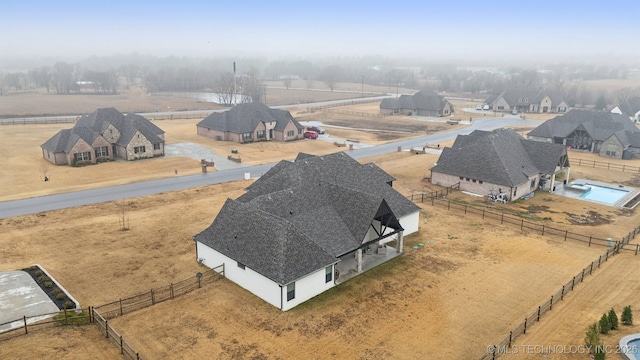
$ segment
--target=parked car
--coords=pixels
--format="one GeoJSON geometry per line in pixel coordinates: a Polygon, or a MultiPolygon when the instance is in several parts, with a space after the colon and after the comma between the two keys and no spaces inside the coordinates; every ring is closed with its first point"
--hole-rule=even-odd
{"type": "Polygon", "coordinates": [[[483,106],[483,110],[489,110],[491,109],[490,105],[486,104],[483,106]]]}
{"type": "Polygon", "coordinates": [[[306,138],[313,139],[317,139],[318,137],[318,133],[311,131],[306,131],[305,133],[304,131],[303,137],[306,138]]]}
{"type": "Polygon", "coordinates": [[[308,128],[307,126],[307,131],[312,131],[318,134],[325,134],[325,130],[319,127],[315,126],[309,126],[308,128]]]}
{"type": "Polygon", "coordinates": [[[483,110],[483,106],[482,104],[478,104],[477,106],[476,104],[475,110],[483,110]]]}
{"type": "Polygon", "coordinates": [[[517,109],[513,109],[511,112],[511,114],[515,115],[519,114],[518,113],[517,109]]]}

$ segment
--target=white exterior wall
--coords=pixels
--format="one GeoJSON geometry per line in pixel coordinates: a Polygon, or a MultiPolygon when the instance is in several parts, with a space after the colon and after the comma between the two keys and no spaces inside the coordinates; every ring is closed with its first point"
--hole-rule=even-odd
{"type": "Polygon", "coordinates": [[[406,215],[400,218],[399,219],[401,225],[404,229],[403,236],[406,236],[413,233],[418,231],[419,227],[419,211],[406,215]]]}
{"type": "Polygon", "coordinates": [[[287,302],[287,286],[281,287],[276,283],[246,266],[244,270],[237,266],[237,261],[230,258],[201,243],[196,242],[196,246],[198,259],[203,259],[202,263],[211,269],[224,263],[225,277],[272,305],[284,311],[288,310],[313,297],[335,286],[335,281],[325,282],[325,267],[295,282],[295,298],[287,302]]]}

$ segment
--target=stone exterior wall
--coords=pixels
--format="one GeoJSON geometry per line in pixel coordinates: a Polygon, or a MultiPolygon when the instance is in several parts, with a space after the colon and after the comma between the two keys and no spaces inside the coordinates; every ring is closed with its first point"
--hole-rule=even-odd
{"type": "Polygon", "coordinates": [[[510,106],[507,102],[503,97],[501,97],[497,99],[492,106],[495,111],[502,111],[509,112],[512,110],[510,106]]]}
{"type": "Polygon", "coordinates": [[[109,125],[102,135],[109,143],[114,144],[118,141],[121,135],[118,129],[116,128],[111,124],[109,124],[109,125]]]}
{"type": "Polygon", "coordinates": [[[125,160],[134,160],[146,158],[150,158],[154,157],[153,144],[143,135],[137,131],[129,142],[126,147],[126,153],[125,160]],[[135,153],[135,147],[145,146],[145,151],[140,153],[135,153]]]}
{"type": "Polygon", "coordinates": [[[94,141],[92,145],[93,149],[94,149],[93,154],[94,157],[95,155],[95,149],[102,147],[106,147],[107,149],[108,156],[104,157],[97,158],[94,160],[99,161],[108,161],[113,160],[114,156],[112,149],[113,149],[112,144],[103,137],[102,136],[98,136],[94,141]]]}
{"type": "Polygon", "coordinates": [[[620,141],[617,137],[612,135],[602,143],[600,147],[599,154],[600,156],[618,159],[622,159],[623,154],[624,150],[624,147],[620,141]]]}
{"type": "Polygon", "coordinates": [[[492,183],[484,182],[481,183],[479,180],[465,177],[462,179],[458,176],[434,172],[431,173],[431,182],[437,185],[449,187],[459,182],[461,191],[465,191],[476,194],[487,196],[491,194],[506,193],[511,201],[519,198],[536,190],[539,183],[539,175],[532,176],[528,181],[513,188],[506,186],[492,183]],[[533,188],[531,186],[531,180],[535,180],[533,188]]]}
{"type": "Polygon", "coordinates": [[[74,158],[76,153],[89,152],[90,154],[90,160],[79,163],[78,164],[86,163],[90,163],[95,164],[96,162],[94,150],[92,146],[83,140],[79,139],[69,152],[67,155],[67,164],[74,164],[74,158]]]}

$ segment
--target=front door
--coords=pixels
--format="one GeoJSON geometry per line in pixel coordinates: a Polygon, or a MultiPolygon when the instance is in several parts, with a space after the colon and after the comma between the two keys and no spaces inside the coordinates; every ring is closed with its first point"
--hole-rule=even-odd
{"type": "Polygon", "coordinates": [[[269,131],[269,140],[273,139],[274,135],[274,131],[275,130],[271,129],[269,131]]]}

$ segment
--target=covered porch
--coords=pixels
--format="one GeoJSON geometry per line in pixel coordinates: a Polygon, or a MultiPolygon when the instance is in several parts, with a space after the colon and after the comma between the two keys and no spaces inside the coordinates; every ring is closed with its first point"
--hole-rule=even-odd
{"type": "Polygon", "coordinates": [[[398,256],[402,253],[398,251],[397,247],[391,246],[392,242],[387,244],[378,246],[370,245],[369,248],[362,252],[361,269],[360,273],[356,270],[358,269],[357,254],[358,250],[344,255],[339,258],[341,260],[335,266],[336,271],[335,281],[336,285],[355,277],[373,268],[398,256]]]}

